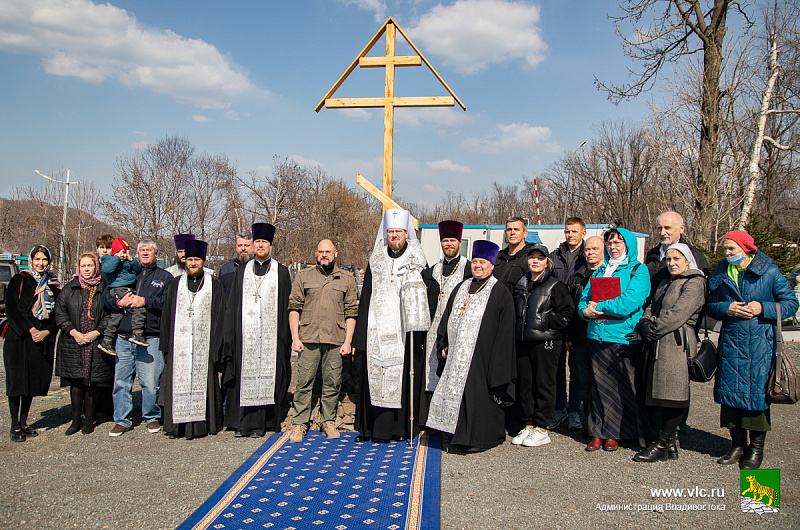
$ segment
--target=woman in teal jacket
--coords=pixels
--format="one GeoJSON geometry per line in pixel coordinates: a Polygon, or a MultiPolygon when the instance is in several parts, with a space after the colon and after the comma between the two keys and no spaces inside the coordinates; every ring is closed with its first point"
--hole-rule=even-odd
{"type": "Polygon", "coordinates": [[[587,338],[592,367],[590,408],[587,412],[588,430],[592,439],[586,448],[587,452],[601,448],[607,451],[617,450],[620,439],[638,439],[640,446],[645,445],[643,424],[636,393],[636,376],[641,360],[641,340],[634,332],[642,314],[645,301],[650,292],[650,280],[647,268],[637,261],[637,241],[633,233],[623,228],[614,228],[605,232],[605,261],[592,276],[593,278],[612,277],[619,278],[621,295],[615,298],[596,302],[592,302],[591,281],[585,286],[577,311],[588,321],[587,338]]]}
{"type": "Polygon", "coordinates": [[[782,318],[788,318],[797,310],[798,302],[789,284],[769,257],[757,249],[752,237],[746,231],[731,231],[723,239],[723,248],[726,258],[717,265],[709,280],[711,292],[707,305],[708,315],[722,322],[718,347],[719,361],[714,390],[715,401],[721,404],[721,427],[730,429],[732,448],[716,462],[725,465],[736,463],[743,469],[757,469],[761,465],[766,434],[771,428],[770,410],[766,398],[767,381],[776,344],[776,302],[780,304],[782,318]],[[750,445],[746,444],[749,429],[750,445]]]}

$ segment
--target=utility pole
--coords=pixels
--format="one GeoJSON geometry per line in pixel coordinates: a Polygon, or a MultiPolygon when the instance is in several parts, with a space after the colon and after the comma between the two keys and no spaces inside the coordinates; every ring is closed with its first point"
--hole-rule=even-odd
{"type": "Polygon", "coordinates": [[[63,285],[64,257],[65,251],[66,229],[68,206],[68,200],[69,184],[79,184],[79,181],[70,181],[70,168],[68,168],[66,181],[58,180],[46,175],[42,174],[39,170],[35,170],[36,173],[50,181],[55,183],[64,184],[65,191],[64,196],[64,201],[62,219],[62,225],[58,267],[58,279],[63,285]]]}
{"type": "Polygon", "coordinates": [[[568,164],[569,164],[568,170],[566,191],[564,200],[565,200],[563,215],[563,219],[562,223],[565,224],[567,216],[567,208],[569,200],[569,191],[572,178],[572,171],[573,165],[572,160],[577,151],[581,149],[586,143],[584,140],[570,155],[569,160],[568,164]]]}

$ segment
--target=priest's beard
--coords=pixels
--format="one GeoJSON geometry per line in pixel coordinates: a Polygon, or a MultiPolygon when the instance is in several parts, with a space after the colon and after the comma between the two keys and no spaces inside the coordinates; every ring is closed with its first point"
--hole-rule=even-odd
{"type": "Polygon", "coordinates": [[[179,257],[175,257],[174,265],[177,265],[178,269],[181,270],[185,271],[186,269],[186,265],[185,261],[182,261],[179,257]]]}

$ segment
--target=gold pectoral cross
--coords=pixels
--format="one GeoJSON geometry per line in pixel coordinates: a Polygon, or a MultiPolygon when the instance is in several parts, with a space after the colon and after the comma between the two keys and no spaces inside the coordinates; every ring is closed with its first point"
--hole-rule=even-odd
{"type": "Polygon", "coordinates": [[[458,316],[461,317],[466,309],[467,303],[470,300],[465,300],[465,301],[461,308],[458,316]]]}
{"type": "Polygon", "coordinates": [[[440,289],[440,293],[439,294],[438,299],[441,300],[443,295],[443,290],[440,289]]]}

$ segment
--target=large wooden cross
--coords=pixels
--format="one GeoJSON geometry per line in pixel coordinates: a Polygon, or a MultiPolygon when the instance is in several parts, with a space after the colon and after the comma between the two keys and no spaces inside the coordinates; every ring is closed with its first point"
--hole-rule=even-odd
{"type": "Polygon", "coordinates": [[[456,102],[465,111],[465,106],[398,25],[390,16],[380,29],[318,104],[315,108],[316,113],[324,106],[328,108],[384,108],[384,142],[383,193],[377,194],[378,190],[359,174],[356,182],[383,203],[383,209],[399,207],[392,199],[394,107],[423,107],[454,106],[456,102]],[[414,66],[421,66],[422,62],[426,65],[448,92],[451,97],[396,97],[394,91],[395,67],[414,66]],[[369,98],[348,98],[332,99],[333,95],[357,66],[364,68],[385,67],[385,97],[369,98]],[[417,55],[411,56],[395,56],[396,40],[396,31],[399,31],[417,55]],[[385,33],[386,37],[386,56],[365,56],[385,33]]]}

